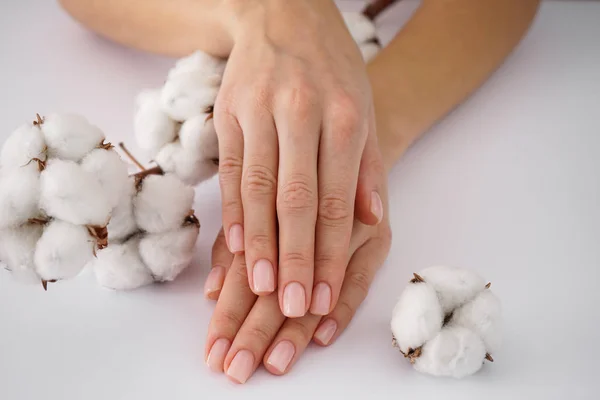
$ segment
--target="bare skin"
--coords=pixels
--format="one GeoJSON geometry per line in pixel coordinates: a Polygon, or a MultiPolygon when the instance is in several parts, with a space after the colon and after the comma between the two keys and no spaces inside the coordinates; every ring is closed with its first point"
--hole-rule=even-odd
{"type": "Polygon", "coordinates": [[[349,323],[367,293],[370,282],[388,254],[392,237],[387,216],[386,174],[412,143],[476,90],[497,69],[525,35],[536,14],[540,0],[424,0],[411,19],[385,49],[367,66],[360,65],[358,53],[341,23],[340,16],[330,0],[303,0],[295,2],[276,0],[60,0],[64,8],[85,26],[119,43],[150,52],[180,57],[198,49],[231,59],[214,117],[220,132],[220,155],[231,160],[220,172],[224,198],[224,235],[218,237],[213,252],[213,269],[206,285],[206,296],[218,300],[206,343],[207,362],[213,369],[227,372],[233,380],[244,383],[262,362],[269,371],[278,375],[287,373],[311,339],[322,345],[332,344],[349,323]],[[302,193],[318,193],[316,198],[305,196],[291,206],[277,194],[298,176],[304,176],[302,193]],[[253,264],[262,258],[271,262],[276,285],[256,287],[253,264]],[[286,308],[283,290],[294,281],[304,288],[304,310],[286,308]],[[283,366],[272,354],[282,341],[293,348],[291,361],[283,366]],[[235,225],[246,227],[241,246],[232,250],[231,228],[235,225]],[[306,169],[292,170],[285,162],[298,147],[302,165],[306,169]],[[323,292],[311,292],[322,282],[330,289],[329,307],[322,308],[323,292]],[[372,192],[382,200],[382,216],[372,212],[372,192]],[[242,211],[249,206],[261,211],[252,220],[242,211]],[[266,143],[270,151],[264,154],[258,152],[257,142],[266,143]],[[240,86],[253,88],[249,93],[236,90],[240,86]],[[259,179],[247,171],[261,171],[259,179]],[[342,173],[332,173],[334,166],[342,168],[342,173]],[[248,185],[248,176],[260,184],[248,185]],[[304,229],[292,229],[299,220],[304,229]],[[284,113],[291,105],[296,112],[284,113]],[[330,181],[337,185],[321,185],[330,181]]]}

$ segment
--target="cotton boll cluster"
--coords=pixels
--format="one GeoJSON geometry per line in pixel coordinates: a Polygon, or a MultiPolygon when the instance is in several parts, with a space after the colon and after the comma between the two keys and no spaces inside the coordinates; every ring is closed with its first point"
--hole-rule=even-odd
{"type": "Polygon", "coordinates": [[[99,251],[96,258],[92,260],[90,264],[100,285],[115,290],[130,290],[155,282],[173,281],[190,263],[194,253],[200,225],[193,213],[194,190],[172,174],[162,175],[147,175],[141,174],[130,178],[127,188],[123,191],[108,227],[110,246],[99,251]]]}
{"type": "Polygon", "coordinates": [[[165,84],[161,88],[142,91],[136,98],[136,109],[134,119],[134,131],[138,144],[160,167],[164,172],[173,173],[186,184],[195,185],[214,176],[218,171],[218,141],[213,119],[213,109],[221,82],[225,67],[225,61],[199,51],[179,60],[169,72],[165,84]]]}
{"type": "Polygon", "coordinates": [[[493,361],[492,355],[498,350],[501,344],[501,325],[502,315],[500,302],[482,278],[472,271],[448,266],[432,266],[415,275],[400,296],[393,310],[391,325],[394,346],[412,363],[417,371],[435,376],[462,378],[473,374],[480,370],[485,360],[493,361]]]}
{"type": "Polygon", "coordinates": [[[342,15],[345,23],[351,35],[358,46],[365,62],[369,61],[377,55],[381,49],[381,45],[378,39],[376,28],[374,22],[363,13],[359,12],[343,12],[342,15]]]}
{"type": "Polygon", "coordinates": [[[104,133],[81,116],[73,114],[53,114],[44,119],[39,116],[33,123],[22,125],[11,134],[4,144],[0,153],[0,257],[17,279],[34,282],[42,282],[45,289],[48,282],[74,278],[94,256],[95,252],[107,245],[107,225],[117,201],[117,194],[123,190],[127,181],[127,168],[109,144],[105,143],[104,133]]]}

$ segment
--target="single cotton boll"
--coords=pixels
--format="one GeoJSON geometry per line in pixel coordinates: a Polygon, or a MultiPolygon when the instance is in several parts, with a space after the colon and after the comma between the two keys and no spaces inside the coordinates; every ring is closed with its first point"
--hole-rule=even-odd
{"type": "Polygon", "coordinates": [[[135,237],[122,244],[112,244],[106,248],[98,251],[97,258],[91,261],[89,265],[93,270],[99,284],[107,288],[117,290],[132,290],[149,284],[153,282],[153,278],[150,272],[143,263],[138,252],[139,238],[135,237]]]}
{"type": "Polygon", "coordinates": [[[375,24],[360,12],[345,12],[341,14],[351,35],[357,44],[361,45],[366,42],[375,39],[377,34],[375,24]]]}
{"type": "Polygon", "coordinates": [[[38,205],[40,196],[39,187],[39,179],[40,175],[37,163],[33,163],[23,167],[7,168],[0,169],[0,229],[18,225],[26,222],[26,221],[39,215],[39,209],[38,205]]]}
{"type": "Polygon", "coordinates": [[[168,144],[156,155],[155,160],[163,171],[175,174],[181,180],[185,183],[193,186],[215,175],[218,171],[218,161],[211,158],[205,158],[202,152],[192,150],[188,150],[182,147],[181,142],[177,141],[168,144]]]}
{"type": "Polygon", "coordinates": [[[69,160],[78,161],[87,153],[99,145],[105,138],[104,133],[97,127],[89,123],[87,119],[82,116],[74,114],[52,114],[47,117],[41,125],[50,156],[69,160]]]}
{"type": "Polygon", "coordinates": [[[409,283],[398,300],[392,314],[391,327],[392,332],[398,346],[403,353],[407,354],[410,349],[416,349],[432,338],[440,331],[444,319],[444,315],[440,306],[437,295],[432,286],[424,282],[417,282],[415,283],[409,283]]]}
{"type": "Polygon", "coordinates": [[[426,282],[433,286],[437,293],[444,313],[447,314],[457,307],[474,298],[476,294],[484,290],[486,283],[480,276],[473,272],[465,269],[440,265],[442,266],[433,266],[425,269],[419,274],[426,282]]]}
{"type": "Polygon", "coordinates": [[[58,220],[54,220],[48,224],[36,246],[34,259],[37,272],[41,278],[48,281],[53,280],[69,279],[78,275],[86,264],[93,258],[95,243],[88,231],[84,226],[79,226],[58,220]]]}
{"type": "Polygon", "coordinates": [[[196,242],[199,230],[197,226],[193,225],[189,225],[181,228],[175,231],[153,234],[146,234],[141,240],[139,250],[142,260],[152,273],[156,280],[165,281],[172,281],[189,265],[193,257],[196,242]]]}
{"type": "Polygon", "coordinates": [[[487,352],[492,354],[498,350],[501,344],[501,328],[502,318],[501,305],[499,299],[493,294],[491,290],[487,289],[478,294],[474,299],[454,311],[451,320],[450,325],[455,326],[461,326],[469,329],[474,332],[483,340],[487,352]]]}
{"type": "Polygon", "coordinates": [[[134,216],[133,209],[133,198],[136,192],[135,185],[135,178],[130,177],[122,192],[117,206],[113,209],[110,221],[107,227],[108,231],[108,237],[109,243],[122,240],[134,234],[138,229],[134,216]]]}
{"type": "Polygon", "coordinates": [[[14,279],[20,282],[27,283],[39,283],[41,279],[37,274],[35,270],[34,259],[34,255],[37,242],[42,235],[43,226],[39,224],[27,224],[22,226],[5,230],[0,232],[0,252],[4,261],[11,272],[14,279]]]}
{"type": "Polygon", "coordinates": [[[379,45],[376,44],[371,42],[368,42],[359,46],[362,55],[365,62],[368,62],[372,60],[379,52],[381,50],[379,45]]]}
{"type": "Polygon", "coordinates": [[[222,76],[226,66],[226,61],[212,56],[207,53],[200,51],[195,51],[195,52],[185,57],[178,60],[173,68],[168,73],[168,78],[170,79],[180,74],[184,74],[189,72],[196,71],[200,72],[206,75],[215,75],[222,76]]]}
{"type": "Polygon", "coordinates": [[[86,155],[81,162],[82,169],[94,175],[98,181],[108,200],[110,208],[114,208],[117,204],[129,180],[127,164],[125,164],[118,154],[114,150],[96,149],[86,155]]]}
{"type": "Polygon", "coordinates": [[[111,205],[100,183],[93,174],[85,170],[75,162],[52,159],[46,164],[46,169],[42,172],[40,181],[41,193],[40,204],[42,209],[50,216],[78,225],[86,225],[105,226],[108,222],[111,210],[111,205]]]}
{"type": "Polygon", "coordinates": [[[208,112],[215,102],[218,94],[221,78],[219,75],[206,75],[201,72],[186,72],[188,73],[178,74],[167,80],[162,90],[161,96],[162,106],[165,112],[173,119],[177,121],[184,121],[192,117],[208,112]]]}
{"type": "Polygon", "coordinates": [[[42,161],[46,161],[46,145],[44,141],[44,137],[38,126],[34,126],[30,124],[25,124],[20,127],[11,134],[6,140],[2,148],[0,155],[0,167],[19,167],[29,164],[34,159],[38,159],[42,161]]]}
{"type": "Polygon", "coordinates": [[[133,202],[134,208],[134,214],[137,224],[142,230],[152,233],[158,233],[176,229],[180,227],[191,210],[194,197],[194,190],[172,175],[158,176],[147,176],[142,182],[141,189],[135,197],[133,202]]]}
{"type": "Polygon", "coordinates": [[[166,144],[173,141],[177,136],[177,130],[178,126],[177,122],[169,117],[169,115],[162,110],[161,97],[161,89],[155,90],[148,90],[139,94],[136,100],[136,112],[134,118],[134,133],[139,147],[154,156],[159,149],[166,144]]]}
{"type": "Polygon", "coordinates": [[[417,371],[435,376],[461,378],[474,374],[482,367],[486,352],[484,345],[480,338],[474,332],[462,327],[446,327],[438,335],[424,345],[422,349],[420,357],[416,359],[414,366],[417,371]]]}

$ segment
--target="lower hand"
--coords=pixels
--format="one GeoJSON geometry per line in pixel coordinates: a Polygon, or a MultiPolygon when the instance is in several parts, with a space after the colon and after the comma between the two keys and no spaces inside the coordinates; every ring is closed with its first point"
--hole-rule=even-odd
{"type": "Polygon", "coordinates": [[[346,260],[347,267],[338,303],[331,313],[323,317],[309,313],[300,318],[286,318],[280,311],[276,292],[267,296],[257,297],[249,287],[244,256],[231,254],[228,250],[222,233],[218,236],[213,249],[213,268],[205,287],[205,296],[218,301],[209,328],[206,344],[206,362],[213,371],[226,373],[235,382],[244,383],[262,363],[271,374],[280,375],[287,373],[300,356],[311,340],[324,347],[333,343],[349,324],[356,311],[367,295],[371,283],[376,273],[386,258],[391,244],[391,232],[389,222],[386,218],[378,226],[367,226],[355,220],[349,249],[346,260]]]}

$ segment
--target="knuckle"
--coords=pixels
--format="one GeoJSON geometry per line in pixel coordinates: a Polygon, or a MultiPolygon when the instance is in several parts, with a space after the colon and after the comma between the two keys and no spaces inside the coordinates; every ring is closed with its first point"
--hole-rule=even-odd
{"type": "Polygon", "coordinates": [[[339,316],[339,319],[345,321],[349,321],[353,318],[356,311],[348,301],[347,299],[340,299],[337,304],[335,313],[339,316]]]}
{"type": "Polygon", "coordinates": [[[329,116],[332,122],[334,120],[334,131],[337,137],[342,138],[346,138],[358,131],[363,122],[364,117],[364,113],[359,102],[352,96],[344,92],[341,92],[333,97],[333,99],[329,105],[329,116]]]}
{"type": "Polygon", "coordinates": [[[294,338],[302,340],[303,342],[307,342],[311,340],[313,333],[314,335],[314,330],[309,329],[309,327],[300,319],[288,319],[286,322],[286,332],[294,336],[294,338]]]}
{"type": "Polygon", "coordinates": [[[215,323],[216,326],[229,327],[239,327],[243,324],[244,320],[243,316],[230,309],[226,309],[217,315],[216,314],[215,323]]]}
{"type": "Polygon", "coordinates": [[[334,189],[326,192],[319,200],[318,215],[319,220],[325,225],[338,226],[347,223],[352,215],[349,197],[346,191],[338,189],[334,189]]]}
{"type": "Polygon", "coordinates": [[[220,156],[219,161],[219,178],[221,183],[229,183],[234,180],[238,180],[241,178],[241,174],[243,163],[243,158],[238,156],[228,154],[220,156]]]}
{"type": "Polygon", "coordinates": [[[260,343],[270,343],[273,338],[273,334],[270,330],[268,325],[252,325],[254,326],[248,327],[247,334],[253,341],[257,341],[260,343]]]}
{"type": "Polygon", "coordinates": [[[282,104],[288,105],[290,111],[300,120],[305,120],[313,110],[316,105],[318,97],[318,93],[314,85],[306,79],[301,78],[298,79],[284,92],[282,104]]]}
{"type": "Polygon", "coordinates": [[[311,270],[313,267],[313,261],[311,257],[309,257],[310,252],[286,252],[281,254],[280,258],[281,258],[280,264],[285,267],[293,267],[294,269],[305,270],[311,270]]]}
{"type": "Polygon", "coordinates": [[[278,194],[278,202],[277,206],[278,210],[284,213],[303,213],[314,210],[316,206],[316,190],[311,187],[308,176],[297,176],[284,184],[278,194]]]}
{"type": "Polygon", "coordinates": [[[248,275],[247,268],[245,262],[241,263],[240,264],[240,265],[233,269],[235,274],[235,279],[237,283],[237,284],[241,284],[243,286],[247,286],[248,284],[248,275]]]}
{"type": "Polygon", "coordinates": [[[274,195],[276,191],[277,179],[275,173],[267,167],[259,165],[248,166],[245,174],[244,191],[248,196],[255,196],[274,195]]]}
{"type": "Polygon", "coordinates": [[[371,277],[368,271],[363,269],[357,271],[349,272],[348,279],[350,283],[360,295],[362,299],[366,298],[368,294],[371,283],[371,277]]]}
{"type": "Polygon", "coordinates": [[[272,240],[268,235],[262,234],[254,234],[250,236],[249,242],[250,248],[255,249],[262,251],[266,249],[270,249],[272,246],[272,240]]]}

